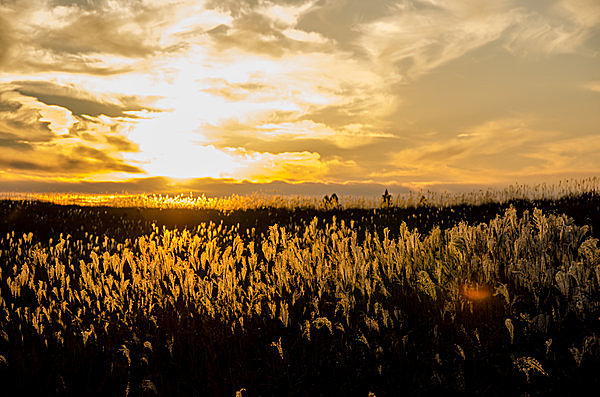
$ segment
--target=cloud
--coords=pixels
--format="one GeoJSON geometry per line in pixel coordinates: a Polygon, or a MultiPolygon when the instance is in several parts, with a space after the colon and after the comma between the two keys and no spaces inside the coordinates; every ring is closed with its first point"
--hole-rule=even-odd
{"type": "Polygon", "coordinates": [[[234,194],[239,195],[246,195],[257,193],[266,195],[273,194],[289,195],[314,196],[318,198],[335,193],[339,196],[347,196],[368,197],[375,196],[379,197],[387,188],[394,194],[407,193],[408,189],[402,186],[396,185],[387,185],[375,183],[326,183],[312,182],[292,183],[281,181],[276,181],[265,183],[260,183],[245,181],[240,181],[229,179],[217,179],[205,178],[203,179],[195,179],[183,184],[175,185],[174,192],[177,189],[182,192],[192,191],[205,194],[210,197],[226,197],[234,194]]]}
{"type": "Polygon", "coordinates": [[[237,154],[246,165],[244,169],[239,172],[241,178],[262,182],[275,180],[302,181],[309,179],[319,181],[327,173],[327,164],[321,161],[319,153],[301,152],[287,152],[274,154],[266,152],[238,152],[237,154]]]}
{"type": "Polygon", "coordinates": [[[255,193],[263,195],[290,195],[313,196],[319,199],[325,195],[335,193],[339,196],[372,197],[379,198],[385,189],[389,190],[393,195],[407,193],[409,189],[400,185],[387,185],[375,183],[320,183],[316,182],[294,183],[279,181],[260,183],[230,179],[200,178],[180,182],[162,177],[142,178],[130,179],[122,181],[87,181],[67,182],[63,180],[43,179],[4,179],[0,178],[0,192],[24,192],[71,193],[106,194],[120,194],[124,193],[137,194],[159,193],[164,194],[203,194],[209,197],[226,197],[234,195],[249,195],[255,193]]]}
{"type": "Polygon", "coordinates": [[[149,193],[153,192],[162,193],[169,193],[171,182],[166,178],[157,178],[159,177],[131,179],[126,181],[65,181],[64,178],[58,179],[46,178],[27,178],[23,177],[19,178],[3,179],[0,176],[0,191],[5,192],[33,192],[56,193],[88,193],[92,194],[115,193],[149,193]]]}
{"type": "MultiPolygon", "coordinates": [[[[535,120],[528,120],[514,118],[489,121],[456,134],[455,137],[441,141],[425,143],[399,152],[395,155],[396,161],[406,166],[406,170],[390,170],[388,177],[394,177],[401,181],[415,181],[443,183],[473,183],[478,184],[511,182],[512,178],[519,179],[528,175],[563,174],[569,170],[573,171],[585,169],[579,166],[569,167],[568,162],[576,162],[574,153],[567,159],[558,155],[558,147],[562,146],[553,142],[570,142],[572,147],[583,143],[583,139],[565,139],[559,131],[537,129],[530,126],[535,124],[535,120]],[[547,141],[554,143],[546,145],[547,141]]],[[[588,170],[596,169],[600,170],[600,165],[586,155],[588,170]]]]}
{"type": "Polygon", "coordinates": [[[78,145],[73,147],[59,143],[43,147],[35,146],[30,144],[26,147],[28,160],[22,160],[22,157],[12,151],[2,150],[1,166],[11,172],[30,171],[37,171],[33,174],[58,175],[68,175],[85,177],[94,174],[105,174],[118,172],[138,174],[144,172],[136,166],[128,164],[123,160],[115,157],[116,153],[107,153],[91,148],[78,145]]]}
{"type": "Polygon", "coordinates": [[[246,100],[255,93],[261,94],[267,92],[273,92],[277,90],[277,87],[260,82],[248,82],[240,83],[230,82],[225,79],[219,78],[213,78],[209,79],[204,79],[203,82],[210,86],[207,88],[203,88],[202,91],[215,96],[219,96],[229,101],[241,101],[246,100]]]}
{"type": "Polygon", "coordinates": [[[0,131],[0,148],[10,148],[21,152],[25,151],[29,151],[33,149],[33,146],[29,143],[25,141],[21,138],[14,134],[0,131]]]}
{"type": "Polygon", "coordinates": [[[355,41],[361,46],[381,73],[391,74],[392,78],[403,82],[413,80],[475,49],[500,38],[502,34],[511,24],[517,10],[503,9],[502,2],[495,2],[477,6],[461,2],[435,3],[404,2],[396,4],[390,15],[360,24],[356,29],[362,34],[355,41]]]}
{"type": "MultiPolygon", "coordinates": [[[[506,0],[486,3],[464,1],[439,2],[435,1],[400,1],[386,4],[388,12],[376,18],[356,22],[351,30],[352,42],[364,51],[355,50],[357,55],[366,54],[378,71],[400,82],[407,83],[435,70],[475,50],[491,43],[497,43],[514,56],[524,57],[537,54],[584,53],[589,55],[597,51],[592,48],[585,48],[587,40],[596,32],[600,17],[600,3],[586,0],[580,0],[575,3],[567,1],[550,1],[543,4],[528,5],[517,1],[506,0]]],[[[337,6],[348,5],[344,2],[337,2],[337,6]]]]}
{"type": "Polygon", "coordinates": [[[51,127],[51,122],[46,120],[35,103],[15,92],[9,91],[0,91],[0,129],[15,136],[24,141],[31,142],[42,143],[51,141],[54,137],[51,127]]]}
{"type": "Polygon", "coordinates": [[[4,62],[9,58],[10,52],[12,45],[13,40],[10,35],[10,31],[11,27],[7,19],[0,14],[0,50],[1,48],[0,55],[0,71],[3,66],[4,62]]]}
{"type": "Polygon", "coordinates": [[[106,143],[108,144],[120,152],[135,152],[139,150],[139,146],[129,140],[125,137],[120,135],[105,135],[106,143]]]}
{"type": "Polygon", "coordinates": [[[280,57],[290,53],[299,53],[322,52],[332,48],[330,41],[317,34],[310,35],[295,29],[264,13],[252,11],[241,15],[234,19],[231,25],[220,25],[206,32],[212,39],[217,51],[221,51],[232,48],[240,49],[253,54],[262,54],[274,57],[280,57]]]}
{"type": "MultiPolygon", "coordinates": [[[[0,113],[9,112],[15,112],[19,110],[22,106],[20,103],[13,101],[6,101],[0,100],[0,113]]],[[[0,93],[1,96],[3,94],[1,93],[0,93]]]]}
{"type": "Polygon", "coordinates": [[[559,0],[556,9],[557,14],[563,10],[568,11],[569,19],[582,26],[589,27],[594,27],[600,20],[600,4],[594,0],[559,0]]]}
{"type": "Polygon", "coordinates": [[[537,159],[542,165],[539,172],[552,173],[558,170],[564,173],[576,173],[585,170],[591,173],[596,172],[600,172],[600,164],[597,160],[600,156],[600,136],[596,134],[592,135],[579,137],[563,137],[541,143],[539,149],[529,154],[533,158],[537,159]]]}
{"type": "Polygon", "coordinates": [[[252,11],[265,7],[265,2],[268,6],[272,6],[276,5],[293,8],[304,8],[301,6],[314,3],[314,0],[284,0],[272,1],[250,0],[208,0],[206,6],[207,8],[212,9],[217,8],[231,13],[234,17],[238,17],[252,11]]]}
{"type": "Polygon", "coordinates": [[[61,175],[63,176],[82,175],[86,176],[98,173],[102,174],[108,171],[117,172],[122,172],[130,174],[143,173],[143,171],[137,167],[125,163],[108,155],[102,156],[94,157],[95,152],[76,150],[71,153],[59,154],[37,151],[30,154],[32,160],[23,160],[19,157],[5,156],[0,160],[0,166],[4,169],[9,172],[28,174],[33,171],[35,175],[61,175]]]}
{"type": "Polygon", "coordinates": [[[360,27],[371,23],[387,16],[392,12],[395,6],[395,2],[386,0],[382,1],[342,0],[343,1],[318,2],[312,7],[302,14],[298,21],[297,29],[309,32],[314,32],[336,41],[343,50],[352,50],[360,53],[362,51],[354,44],[362,34],[360,27]]]}
{"type": "Polygon", "coordinates": [[[545,2],[544,6],[523,8],[515,17],[515,21],[508,31],[504,40],[504,47],[515,55],[526,56],[532,54],[559,54],[572,53],[593,54],[597,51],[594,47],[587,48],[587,42],[598,29],[600,21],[600,3],[592,0],[577,0],[573,1],[558,0],[545,2]]]}
{"type": "MultiPolygon", "coordinates": [[[[200,2],[192,0],[42,0],[0,1],[0,45],[10,50],[0,54],[0,155],[2,167],[17,176],[57,178],[63,166],[70,178],[124,178],[142,171],[148,176],[245,178],[255,182],[316,180],[321,182],[366,181],[374,183],[476,183],[530,173],[545,174],[563,172],[576,149],[562,153],[557,146],[547,146],[557,161],[544,161],[540,143],[566,143],[598,134],[598,49],[600,6],[595,0],[555,0],[524,3],[520,1],[357,0],[305,1],[232,0],[200,2]]],[[[584,151],[579,166],[594,166],[593,151],[584,151]]]]}
{"type": "Polygon", "coordinates": [[[102,115],[110,117],[118,117],[137,118],[135,112],[147,111],[145,112],[155,112],[159,110],[139,103],[144,100],[133,96],[122,96],[122,101],[114,101],[98,98],[88,92],[79,89],[73,85],[61,85],[46,81],[14,81],[10,83],[13,90],[23,95],[33,97],[42,102],[48,105],[55,105],[67,109],[74,115],[81,116],[86,115],[96,117],[102,115]]]}
{"type": "MultiPolygon", "coordinates": [[[[44,103],[35,97],[25,95],[17,89],[28,84],[5,84],[0,91],[0,168],[6,172],[24,175],[57,175],[86,176],[92,174],[122,173],[129,174],[138,174],[143,172],[138,166],[128,163],[123,157],[123,152],[136,152],[137,146],[128,140],[124,133],[127,123],[104,115],[96,117],[74,115],[69,109],[53,104],[44,103]],[[23,153],[28,154],[25,159],[23,153]]],[[[50,90],[55,86],[47,84],[30,84],[34,87],[50,90]]],[[[63,99],[68,102],[68,96],[63,99]]]]}
{"type": "Polygon", "coordinates": [[[83,11],[78,8],[66,13],[63,19],[65,23],[58,28],[50,29],[39,27],[33,30],[33,39],[38,45],[51,52],[59,55],[64,54],[84,55],[93,54],[108,54],[131,58],[141,58],[153,55],[161,50],[159,32],[153,31],[149,23],[156,12],[142,7],[136,13],[133,9],[123,8],[104,10],[83,11]]]}
{"type": "Polygon", "coordinates": [[[126,1],[26,1],[5,1],[0,8],[0,17],[12,20],[11,42],[18,42],[19,46],[12,46],[14,51],[4,65],[9,71],[25,73],[55,71],[96,75],[112,75],[128,73],[153,64],[168,54],[176,53],[187,45],[177,37],[178,31],[174,34],[169,30],[177,23],[182,13],[195,14],[198,6],[192,1],[157,2],[136,0],[126,1]]]}
{"type": "Polygon", "coordinates": [[[583,86],[584,89],[591,91],[600,93],[600,81],[591,81],[593,82],[585,83],[583,86]]]}
{"type": "MultiPolygon", "coordinates": [[[[335,103],[322,106],[313,106],[304,114],[299,117],[299,120],[308,120],[315,123],[324,124],[335,129],[342,129],[354,125],[361,124],[364,126],[375,125],[383,127],[386,119],[394,107],[398,105],[396,97],[388,93],[386,88],[383,87],[376,82],[374,86],[368,87],[361,87],[359,82],[351,87],[347,84],[342,83],[335,93],[337,97],[335,103]]],[[[365,128],[365,135],[373,134],[372,128],[365,128]]],[[[378,127],[373,128],[377,130],[378,127]]]]}
{"type": "Polygon", "coordinates": [[[355,150],[360,151],[362,147],[376,140],[394,138],[394,136],[383,132],[370,125],[356,123],[339,126],[335,129],[326,124],[319,123],[299,117],[289,117],[287,121],[273,120],[266,114],[264,119],[250,120],[245,123],[230,121],[214,126],[208,126],[203,129],[203,134],[211,140],[208,141],[221,148],[234,147],[241,147],[254,151],[278,153],[296,151],[317,151],[322,155],[328,157],[337,153],[341,150],[355,150]]]}

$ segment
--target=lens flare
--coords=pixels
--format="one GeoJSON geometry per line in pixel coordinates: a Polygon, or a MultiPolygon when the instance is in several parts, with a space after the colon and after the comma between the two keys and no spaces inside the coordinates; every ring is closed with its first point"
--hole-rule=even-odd
{"type": "Polygon", "coordinates": [[[463,296],[470,300],[477,301],[485,300],[491,296],[491,292],[488,286],[473,286],[463,285],[461,288],[461,292],[463,296]]]}

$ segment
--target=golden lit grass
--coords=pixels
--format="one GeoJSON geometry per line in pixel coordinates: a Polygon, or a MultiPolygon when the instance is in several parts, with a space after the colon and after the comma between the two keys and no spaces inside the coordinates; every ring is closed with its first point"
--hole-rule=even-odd
{"type": "MultiPolygon", "coordinates": [[[[174,195],[164,194],[90,194],[68,193],[6,193],[0,193],[0,199],[15,199],[49,201],[56,204],[69,205],[127,207],[148,208],[205,209],[229,211],[262,208],[323,208],[323,196],[285,195],[254,193],[244,196],[234,195],[223,197],[208,197],[203,194],[194,194],[190,193],[174,195]]],[[[390,206],[402,208],[416,207],[423,204],[446,207],[464,204],[475,205],[493,202],[503,203],[512,200],[532,200],[555,199],[586,193],[600,191],[600,178],[593,177],[584,179],[568,179],[555,184],[521,185],[517,184],[504,187],[490,188],[486,190],[477,190],[461,194],[435,191],[413,191],[391,197],[390,206]]],[[[339,204],[341,209],[356,208],[369,209],[382,207],[382,196],[370,197],[346,196],[340,195],[339,204]]]]}
{"type": "MultiPolygon", "coordinates": [[[[384,303],[393,291],[401,288],[426,297],[444,310],[461,302],[487,300],[494,294],[502,297],[508,313],[512,311],[514,288],[528,292],[527,299],[538,305],[545,291],[555,291],[561,295],[552,312],[565,313],[562,303],[580,305],[600,293],[600,252],[594,239],[586,236],[587,227],[577,227],[564,216],[543,216],[540,210],[519,219],[513,208],[487,224],[469,226],[463,223],[444,232],[435,227],[426,237],[402,225],[397,240],[368,232],[361,240],[354,227],[343,222],[319,226],[316,218],[303,231],[291,232],[274,224],[258,247],[236,228],[202,224],[195,231],[156,229],[151,235],[123,242],[91,236],[86,240],[72,240],[69,235],[47,245],[32,243],[32,233],[21,237],[10,234],[0,238],[3,249],[0,255],[5,264],[0,271],[0,283],[8,287],[9,295],[0,297],[0,308],[4,317],[28,323],[43,336],[45,327],[54,327],[49,318],[61,317],[65,310],[88,315],[92,319],[110,319],[130,325],[138,315],[150,316],[154,309],[175,310],[183,316],[199,314],[235,324],[258,314],[278,318],[284,326],[290,325],[289,311],[302,296],[320,307],[322,299],[335,299],[341,317],[347,321],[359,298],[368,305],[363,308],[367,316],[391,315],[379,313],[375,302],[384,303]],[[36,297],[26,304],[18,297],[36,297]]],[[[95,328],[108,324],[96,323],[95,328]]]]}
{"type": "MultiPolygon", "coordinates": [[[[464,222],[445,230],[436,227],[424,235],[402,223],[392,239],[387,228],[381,235],[369,229],[361,236],[355,224],[334,219],[327,223],[316,218],[302,228],[289,229],[273,224],[263,236],[236,226],[203,224],[190,231],[155,227],[151,234],[119,242],[104,236],[87,235],[79,240],[67,235],[47,242],[35,242],[33,234],[18,236],[13,232],[0,237],[0,328],[20,332],[9,336],[13,341],[24,334],[40,346],[83,350],[97,345],[125,360],[125,368],[131,368],[135,349],[124,338],[152,325],[166,334],[167,349],[173,349],[173,340],[189,349],[221,343],[243,351],[235,341],[248,335],[266,335],[266,349],[273,352],[282,367],[291,361],[290,345],[308,343],[325,334],[328,342],[351,341],[344,349],[373,352],[373,357],[397,357],[426,331],[427,345],[440,350],[426,353],[440,365],[462,371],[462,362],[479,360],[483,350],[509,348],[514,369],[528,383],[563,366],[552,357],[573,357],[578,366],[593,357],[598,339],[592,330],[560,343],[559,336],[545,337],[549,329],[565,328],[575,318],[598,318],[600,303],[600,251],[595,238],[589,236],[589,227],[576,225],[567,217],[525,211],[520,217],[513,207],[486,224],[470,225],[464,222]],[[448,347],[440,339],[441,326],[452,334],[448,347]],[[406,312],[418,312],[411,320],[413,329],[406,329],[406,312]],[[538,345],[522,344],[531,339],[538,345]]],[[[23,360],[29,354],[15,348],[3,360],[23,360]]],[[[151,357],[152,343],[144,343],[142,360],[151,357]]],[[[160,197],[151,203],[172,203],[169,198],[160,197]]],[[[458,390],[465,387],[459,371],[458,390]]]]}

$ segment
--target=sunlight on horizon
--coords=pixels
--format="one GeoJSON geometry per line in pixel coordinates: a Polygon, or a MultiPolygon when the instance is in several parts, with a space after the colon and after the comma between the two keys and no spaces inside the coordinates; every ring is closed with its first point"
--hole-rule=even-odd
{"type": "Polygon", "coordinates": [[[8,28],[0,30],[0,42],[6,49],[0,58],[0,182],[7,186],[34,186],[34,181],[104,183],[163,177],[181,179],[208,178],[268,183],[365,183],[427,188],[451,185],[486,185],[551,182],[566,178],[585,178],[600,174],[599,104],[600,58],[598,54],[600,5],[595,1],[578,0],[576,7],[565,0],[554,0],[547,6],[512,1],[477,6],[455,1],[424,7],[418,2],[373,2],[368,8],[359,2],[328,2],[302,1],[284,6],[274,2],[146,1],[138,8],[127,2],[86,2],[72,0],[37,4],[30,1],[0,4],[0,18],[8,28]]]}

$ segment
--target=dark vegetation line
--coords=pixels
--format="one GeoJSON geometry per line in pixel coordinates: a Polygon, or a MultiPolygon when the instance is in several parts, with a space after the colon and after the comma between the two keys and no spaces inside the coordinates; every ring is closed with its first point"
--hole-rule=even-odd
{"type": "Polygon", "coordinates": [[[478,205],[460,205],[449,207],[420,206],[412,208],[346,209],[299,209],[271,208],[231,211],[179,209],[118,208],[107,206],[95,207],[71,205],[62,205],[38,201],[0,200],[0,233],[26,234],[33,231],[35,241],[45,241],[61,233],[65,236],[69,234],[76,240],[88,234],[104,236],[121,241],[152,233],[154,224],[160,228],[194,229],[202,223],[221,223],[225,226],[239,225],[239,230],[255,229],[258,237],[274,223],[292,230],[296,227],[304,228],[315,216],[324,222],[331,222],[333,217],[348,224],[353,220],[360,233],[367,230],[381,234],[386,227],[390,230],[390,237],[394,237],[404,221],[410,230],[416,229],[422,234],[426,234],[435,226],[445,229],[450,228],[461,222],[475,225],[488,222],[512,206],[520,213],[538,208],[545,214],[564,214],[574,219],[575,225],[590,225],[592,235],[597,235],[596,231],[600,230],[600,194],[592,192],[553,200],[513,200],[503,203],[493,203],[478,205]]]}

